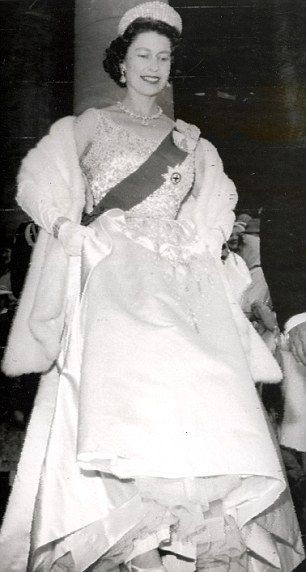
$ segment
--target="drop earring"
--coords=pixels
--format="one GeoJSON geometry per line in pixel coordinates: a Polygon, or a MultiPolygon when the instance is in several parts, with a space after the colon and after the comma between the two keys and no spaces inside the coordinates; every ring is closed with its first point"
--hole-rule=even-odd
{"type": "Polygon", "coordinates": [[[125,84],[126,84],[126,71],[124,67],[122,65],[121,70],[120,83],[125,84]]]}

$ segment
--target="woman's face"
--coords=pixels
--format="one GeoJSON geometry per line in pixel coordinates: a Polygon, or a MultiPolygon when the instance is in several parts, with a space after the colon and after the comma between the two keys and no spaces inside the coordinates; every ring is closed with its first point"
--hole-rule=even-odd
{"type": "Polygon", "coordinates": [[[125,60],[123,64],[126,71],[126,84],[128,89],[142,95],[153,96],[157,95],[165,86],[168,80],[171,64],[171,44],[168,38],[153,31],[141,32],[134,40],[128,49],[125,60]]]}

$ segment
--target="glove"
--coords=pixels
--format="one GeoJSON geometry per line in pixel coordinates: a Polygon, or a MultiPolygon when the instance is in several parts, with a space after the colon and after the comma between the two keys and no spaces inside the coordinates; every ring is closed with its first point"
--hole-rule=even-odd
{"type": "Polygon", "coordinates": [[[58,233],[58,239],[62,245],[65,251],[68,256],[81,256],[83,242],[85,237],[95,237],[95,233],[93,229],[81,225],[67,220],[60,227],[58,233]]]}

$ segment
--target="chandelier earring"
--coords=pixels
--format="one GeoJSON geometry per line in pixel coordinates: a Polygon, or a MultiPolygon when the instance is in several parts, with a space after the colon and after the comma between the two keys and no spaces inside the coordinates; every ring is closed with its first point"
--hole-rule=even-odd
{"type": "Polygon", "coordinates": [[[126,71],[124,67],[122,66],[121,65],[121,70],[120,83],[125,84],[126,84],[126,71]]]}

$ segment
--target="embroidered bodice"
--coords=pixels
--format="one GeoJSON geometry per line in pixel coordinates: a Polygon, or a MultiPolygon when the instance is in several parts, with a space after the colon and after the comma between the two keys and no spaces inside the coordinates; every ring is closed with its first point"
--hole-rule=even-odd
{"type": "MultiPolygon", "coordinates": [[[[111,188],[137,169],[146,161],[159,144],[159,141],[153,141],[143,138],[132,132],[122,128],[114,122],[108,114],[100,110],[95,135],[92,142],[86,148],[80,159],[80,164],[86,179],[87,192],[89,205],[95,206],[107,193],[111,188]]],[[[195,161],[194,155],[192,151],[178,168],[169,168],[167,173],[163,175],[164,183],[146,199],[128,211],[128,217],[175,219],[182,202],[190,190],[194,181],[195,161]]]]}

